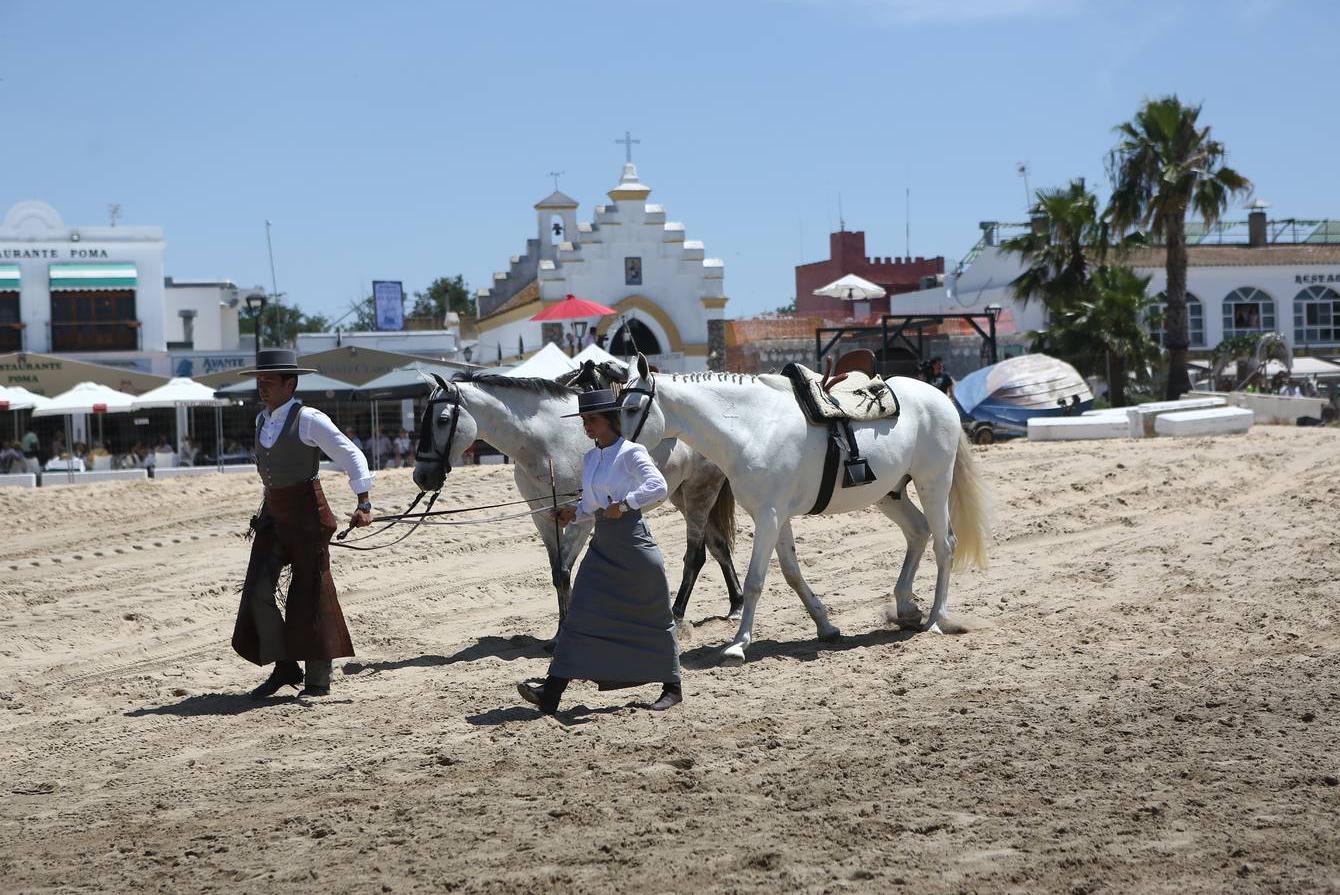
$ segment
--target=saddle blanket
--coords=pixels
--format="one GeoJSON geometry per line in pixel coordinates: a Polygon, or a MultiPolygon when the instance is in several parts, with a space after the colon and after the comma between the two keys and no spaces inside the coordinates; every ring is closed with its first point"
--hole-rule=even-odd
{"type": "Polygon", "coordinates": [[[792,362],[787,364],[781,372],[791,383],[798,402],[810,421],[817,425],[825,425],[832,421],[848,420],[856,422],[865,422],[897,417],[899,413],[899,402],[891,387],[879,376],[871,377],[860,371],[849,372],[827,392],[823,387],[823,377],[815,371],[800,364],[792,362]]]}

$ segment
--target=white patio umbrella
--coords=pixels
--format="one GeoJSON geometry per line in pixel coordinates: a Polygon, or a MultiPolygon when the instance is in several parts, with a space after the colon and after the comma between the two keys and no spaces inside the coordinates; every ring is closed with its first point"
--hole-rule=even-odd
{"type": "Polygon", "coordinates": [[[135,398],[131,405],[134,410],[175,408],[175,443],[180,450],[184,426],[190,432],[186,420],[188,408],[199,407],[216,407],[216,457],[222,467],[222,439],[221,408],[230,404],[229,400],[215,397],[215,390],[186,377],[174,377],[166,383],[135,398]]]}
{"type": "MultiPolygon", "coordinates": [[[[127,394],[94,382],[83,382],[50,400],[48,404],[33,411],[32,416],[66,416],[66,449],[73,452],[72,416],[77,415],[130,412],[134,395],[127,394]]],[[[73,454],[66,468],[69,478],[73,478],[73,454]]]]}
{"type": "Polygon", "coordinates": [[[0,387],[0,412],[8,410],[13,412],[14,432],[14,438],[17,442],[20,438],[19,429],[19,412],[23,410],[34,410],[49,403],[51,399],[33,393],[21,387],[0,387]]]}
{"type": "Polygon", "coordinates": [[[819,289],[814,290],[813,294],[853,301],[868,300],[885,296],[886,292],[883,288],[854,274],[848,274],[829,284],[819,289]]]}

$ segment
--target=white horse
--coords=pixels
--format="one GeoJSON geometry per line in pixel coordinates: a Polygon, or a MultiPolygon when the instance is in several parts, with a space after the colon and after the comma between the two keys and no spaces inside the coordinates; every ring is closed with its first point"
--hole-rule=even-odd
{"type": "MultiPolygon", "coordinates": [[[[413,476],[416,485],[427,492],[441,490],[451,466],[461,464],[464,452],[480,437],[512,459],[517,490],[536,508],[543,508],[555,493],[572,493],[581,489],[583,458],[592,445],[579,424],[562,416],[577,412],[577,390],[548,379],[518,378],[476,372],[446,382],[439,375],[422,422],[413,476]]],[[[668,483],[671,503],[685,516],[688,532],[683,578],[673,610],[681,619],[708,551],[721,566],[729,594],[731,618],[739,613],[742,600],[731,552],[736,531],[733,493],[722,471],[684,443],[671,439],[655,445],[650,452],[668,483]]],[[[531,517],[547,551],[561,619],[571,596],[571,569],[595,523],[571,523],[559,534],[552,520],[540,512],[531,517]]]]}
{"type": "MultiPolygon", "coordinates": [[[[739,502],[755,521],[755,538],[744,590],[744,608],[735,641],[723,651],[722,663],[741,664],[752,638],[756,606],[774,548],[787,583],[797,592],[815,623],[821,640],[835,640],[841,633],[829,620],[826,608],[804,580],[796,556],[790,520],[812,508],[820,489],[829,433],[826,428],[810,424],[798,404],[789,381],[783,377],[721,374],[652,375],[645,358],[639,355],[636,373],[622,390],[622,423],[625,433],[642,429],[638,440],[649,445],[671,436],[686,441],[725,471],[739,502]]],[[[862,486],[835,489],[824,515],[847,513],[875,505],[899,527],[907,539],[907,550],[895,589],[899,623],[921,621],[911,587],[928,539],[932,538],[937,574],[934,602],[923,628],[939,632],[947,603],[950,566],[985,565],[989,526],[988,495],[976,469],[954,405],[948,397],[926,382],[900,377],[890,381],[902,408],[898,418],[853,425],[859,449],[879,481],[862,486]],[[912,505],[902,488],[912,481],[925,513],[912,505]]]]}

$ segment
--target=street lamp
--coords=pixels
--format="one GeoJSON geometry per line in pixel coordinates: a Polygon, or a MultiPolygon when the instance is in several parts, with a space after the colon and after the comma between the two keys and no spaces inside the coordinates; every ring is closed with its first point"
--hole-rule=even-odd
{"type": "Polygon", "coordinates": [[[255,337],[256,366],[259,366],[259,353],[261,346],[261,321],[264,309],[267,303],[266,295],[257,292],[249,294],[244,301],[253,316],[255,337]]]}

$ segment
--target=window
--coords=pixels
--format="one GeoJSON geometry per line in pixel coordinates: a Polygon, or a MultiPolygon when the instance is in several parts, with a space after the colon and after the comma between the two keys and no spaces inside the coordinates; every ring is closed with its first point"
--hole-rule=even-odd
{"type": "Polygon", "coordinates": [[[138,349],[138,322],[135,316],[135,292],[131,290],[88,290],[84,291],[59,291],[51,293],[51,315],[52,351],[133,351],[138,349]]]}
{"type": "Polygon", "coordinates": [[[18,292],[10,291],[0,291],[0,352],[22,351],[22,327],[18,292]]]}
{"type": "MultiPolygon", "coordinates": [[[[1204,311],[1203,303],[1194,294],[1187,292],[1186,302],[1188,321],[1188,340],[1191,348],[1205,348],[1204,311]]],[[[1146,321],[1151,337],[1161,348],[1165,347],[1164,342],[1165,333],[1162,315],[1148,314],[1146,321]]],[[[1159,293],[1153,300],[1161,312],[1166,313],[1166,293],[1159,293]]]]}
{"type": "Polygon", "coordinates": [[[625,281],[626,285],[642,285],[642,266],[640,257],[625,257],[625,281]]]}
{"type": "Polygon", "coordinates": [[[1312,286],[1297,294],[1294,299],[1294,341],[1296,346],[1314,344],[1340,344],[1340,292],[1324,286],[1312,286]]]}
{"type": "Polygon", "coordinates": [[[1275,308],[1274,301],[1264,292],[1254,287],[1242,287],[1229,294],[1224,300],[1223,309],[1223,321],[1224,339],[1253,333],[1270,332],[1276,330],[1275,308]]]}

